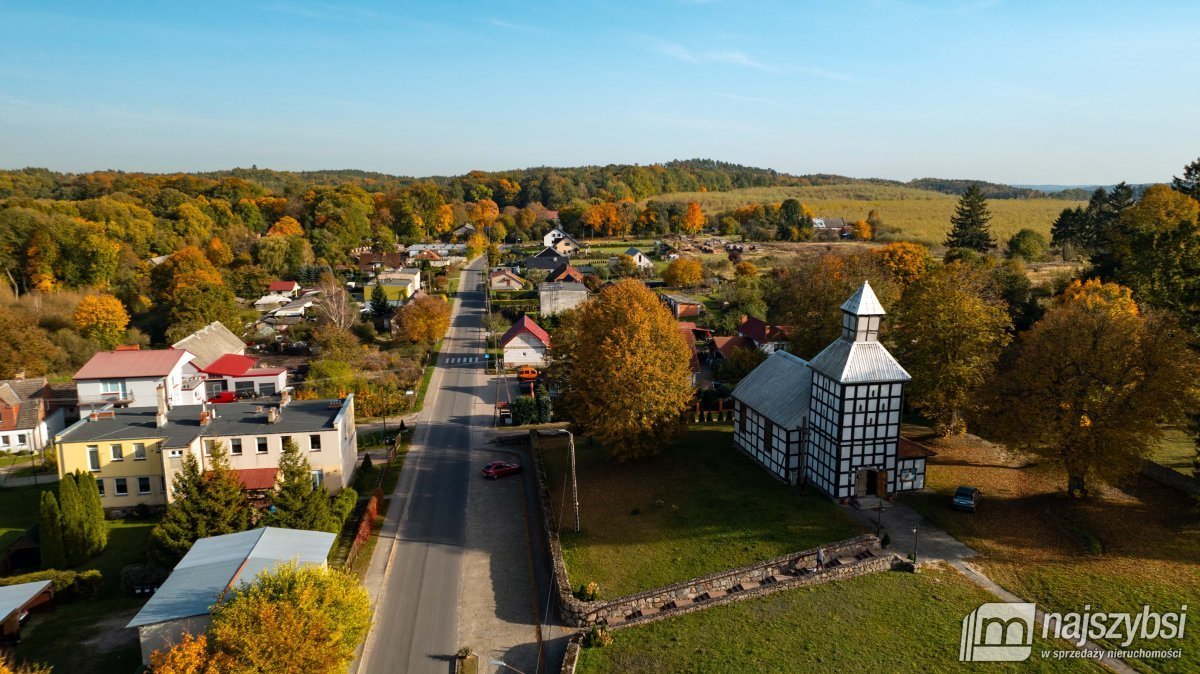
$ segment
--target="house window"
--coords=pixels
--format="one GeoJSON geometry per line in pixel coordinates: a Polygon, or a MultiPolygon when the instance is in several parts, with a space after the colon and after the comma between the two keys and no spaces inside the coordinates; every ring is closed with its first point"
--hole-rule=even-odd
{"type": "Polygon", "coordinates": [[[260,385],[259,390],[260,395],[265,396],[272,396],[276,394],[276,388],[275,384],[267,384],[265,383],[260,385]]]}
{"type": "Polygon", "coordinates": [[[99,471],[100,467],[99,450],[97,445],[88,445],[87,448],[89,467],[90,471],[99,471]]]}
{"type": "Polygon", "coordinates": [[[0,447],[8,447],[10,443],[10,439],[8,435],[0,435],[0,447]]]}
{"type": "Polygon", "coordinates": [[[123,461],[123,450],[121,444],[111,444],[110,446],[111,456],[113,461],[123,461]]]}
{"type": "Polygon", "coordinates": [[[128,495],[128,487],[126,478],[114,478],[114,491],[116,496],[124,496],[128,495]]]}
{"type": "Polygon", "coordinates": [[[145,495],[150,494],[151,486],[150,477],[147,476],[137,477],[138,483],[138,493],[141,495],[145,495]]]}
{"type": "Polygon", "coordinates": [[[101,393],[105,395],[115,395],[123,398],[125,393],[125,382],[122,380],[108,380],[100,382],[101,393]]]}
{"type": "Polygon", "coordinates": [[[182,449],[170,449],[168,452],[168,458],[181,458],[183,454],[182,449]]]}
{"type": "Polygon", "coordinates": [[[266,454],[268,451],[268,438],[264,437],[257,437],[257,453],[262,454],[266,454]]]}
{"type": "Polygon", "coordinates": [[[317,469],[312,471],[313,485],[314,489],[319,488],[323,483],[323,470],[317,469]]]}
{"type": "Polygon", "coordinates": [[[281,448],[285,446],[290,442],[292,441],[292,440],[291,436],[288,436],[284,435],[286,436],[281,436],[281,448]]]}
{"type": "Polygon", "coordinates": [[[27,438],[26,434],[17,434],[17,440],[16,444],[19,446],[25,446],[27,438]]]}
{"type": "Polygon", "coordinates": [[[146,460],[146,449],[144,443],[133,443],[134,457],[135,460],[146,460]]]}
{"type": "Polygon", "coordinates": [[[242,455],[242,442],[240,438],[234,438],[230,440],[231,451],[231,455],[242,455]]]}
{"type": "Polygon", "coordinates": [[[310,451],[321,451],[321,436],[318,434],[310,435],[310,451]]]}
{"type": "Polygon", "coordinates": [[[105,493],[104,479],[97,479],[96,482],[99,496],[104,497],[105,493]]]}

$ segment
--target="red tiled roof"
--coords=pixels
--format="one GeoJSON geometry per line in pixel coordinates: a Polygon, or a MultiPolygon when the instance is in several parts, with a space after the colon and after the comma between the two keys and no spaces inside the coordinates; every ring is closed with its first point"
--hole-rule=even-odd
{"type": "Polygon", "coordinates": [[[240,469],[235,470],[238,478],[244,490],[263,490],[274,489],[276,482],[277,468],[266,468],[240,469]]]}
{"type": "Polygon", "coordinates": [[[740,348],[750,349],[754,348],[751,342],[744,337],[735,335],[736,336],[717,336],[713,338],[713,343],[717,351],[725,358],[729,358],[734,350],[740,348]]]}
{"type": "Polygon", "coordinates": [[[207,373],[215,375],[236,377],[245,375],[247,371],[254,367],[257,361],[251,357],[234,354],[225,354],[202,369],[207,373]]]}
{"type": "Polygon", "coordinates": [[[513,339],[523,332],[527,332],[531,334],[548,347],[551,342],[548,333],[531,319],[527,315],[523,315],[504,335],[501,340],[501,347],[505,346],[513,339]]]}
{"type": "Polygon", "coordinates": [[[695,335],[693,331],[694,323],[686,322],[678,322],[678,331],[683,336],[689,347],[690,351],[689,368],[694,373],[700,372],[700,365],[695,340],[695,335]]]}
{"type": "Polygon", "coordinates": [[[550,272],[546,278],[546,282],[554,282],[567,281],[582,282],[585,276],[577,269],[568,263],[564,263],[550,272]]]}
{"type": "Polygon", "coordinates": [[[737,328],[737,333],[760,344],[786,339],[787,335],[787,328],[783,326],[770,325],[755,317],[747,317],[737,328]]]}
{"type": "Polygon", "coordinates": [[[159,377],[167,375],[184,359],[192,355],[188,351],[176,349],[119,351],[97,352],[74,376],[75,380],[103,379],[118,379],[138,377],[159,377]]]}
{"type": "Polygon", "coordinates": [[[901,437],[899,441],[897,454],[900,459],[927,458],[937,454],[921,443],[901,437]]]}
{"type": "Polygon", "coordinates": [[[294,281],[274,281],[270,283],[268,290],[272,292],[279,291],[292,291],[299,288],[298,282],[294,281]]]}

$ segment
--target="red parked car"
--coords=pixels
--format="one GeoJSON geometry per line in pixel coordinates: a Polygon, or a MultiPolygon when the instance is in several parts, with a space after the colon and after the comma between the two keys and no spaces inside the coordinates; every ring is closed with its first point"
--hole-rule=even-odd
{"type": "Polygon", "coordinates": [[[515,474],[521,472],[521,467],[519,464],[505,461],[494,461],[483,467],[482,472],[483,477],[489,479],[496,479],[502,476],[515,474]]]}
{"type": "Polygon", "coordinates": [[[208,403],[232,403],[237,401],[238,399],[237,393],[233,391],[221,391],[214,396],[208,399],[208,403]]]}

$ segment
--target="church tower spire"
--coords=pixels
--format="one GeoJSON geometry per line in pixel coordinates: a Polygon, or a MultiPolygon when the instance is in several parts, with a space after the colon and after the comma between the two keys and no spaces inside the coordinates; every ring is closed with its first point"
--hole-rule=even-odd
{"type": "Polygon", "coordinates": [[[862,285],[841,307],[843,314],[841,339],[852,342],[878,342],[878,334],[881,318],[885,313],[884,309],[873,291],[868,281],[864,281],[862,285]]]}

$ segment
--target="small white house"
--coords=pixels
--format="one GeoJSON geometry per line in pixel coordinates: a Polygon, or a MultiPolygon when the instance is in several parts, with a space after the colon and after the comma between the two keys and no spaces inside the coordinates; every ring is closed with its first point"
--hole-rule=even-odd
{"type": "Polygon", "coordinates": [[[505,334],[500,341],[503,352],[504,366],[532,365],[536,367],[544,366],[544,360],[550,341],[548,333],[527,316],[522,316],[505,334]]]}
{"type": "Polygon", "coordinates": [[[632,247],[627,249],[624,254],[632,257],[635,263],[639,269],[653,269],[653,261],[637,248],[632,247]]]}
{"type": "Polygon", "coordinates": [[[96,353],[75,375],[80,408],[92,408],[109,404],[132,407],[155,407],[157,403],[157,387],[163,385],[169,406],[198,405],[205,400],[204,378],[193,363],[195,356],[188,351],[173,348],[160,350],[119,350],[96,353]]]}
{"type": "Polygon", "coordinates": [[[563,255],[570,256],[576,253],[582,249],[582,245],[573,237],[560,228],[555,227],[543,237],[543,247],[550,248],[563,255]]]}
{"type": "Polygon", "coordinates": [[[0,380],[0,452],[12,452],[43,449],[54,434],[65,428],[65,411],[62,407],[49,412],[47,401],[47,381],[44,377],[34,379],[0,380]]]}

